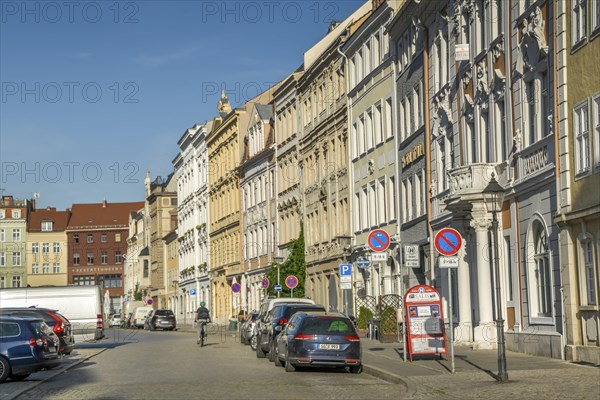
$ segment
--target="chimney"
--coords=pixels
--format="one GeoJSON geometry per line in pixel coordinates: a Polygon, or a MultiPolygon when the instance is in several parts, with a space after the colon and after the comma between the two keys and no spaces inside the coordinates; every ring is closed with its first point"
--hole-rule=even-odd
{"type": "Polygon", "coordinates": [[[102,208],[106,208],[107,204],[107,202],[105,198],[102,202],[102,208]]]}

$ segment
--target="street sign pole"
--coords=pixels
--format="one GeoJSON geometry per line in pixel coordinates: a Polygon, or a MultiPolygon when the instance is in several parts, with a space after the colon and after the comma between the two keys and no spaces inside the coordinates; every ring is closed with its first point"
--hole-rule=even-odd
{"type": "Polygon", "coordinates": [[[449,336],[450,348],[449,353],[450,351],[451,367],[451,373],[454,374],[455,372],[454,346],[453,321],[453,305],[452,296],[453,298],[452,291],[452,268],[447,268],[449,288],[449,302],[448,300],[449,308],[448,316],[449,318],[449,336]]]}
{"type": "Polygon", "coordinates": [[[403,266],[403,262],[402,251],[399,247],[399,255],[400,259],[399,262],[400,282],[400,286],[402,302],[403,314],[404,315],[403,322],[403,360],[406,364],[407,360],[407,334],[406,330],[407,330],[406,314],[405,295],[406,291],[404,285],[403,266]]]}

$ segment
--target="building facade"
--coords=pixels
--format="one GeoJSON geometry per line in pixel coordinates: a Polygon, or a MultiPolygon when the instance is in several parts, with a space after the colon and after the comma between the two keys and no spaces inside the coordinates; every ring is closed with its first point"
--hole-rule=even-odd
{"type": "Polygon", "coordinates": [[[262,280],[274,262],[275,250],[277,244],[276,233],[277,214],[276,205],[276,188],[275,135],[272,104],[253,103],[251,109],[244,139],[244,151],[240,171],[241,210],[242,236],[242,260],[243,274],[238,281],[241,285],[240,307],[247,310],[258,310],[265,291],[261,287],[262,280]]]}
{"type": "Polygon", "coordinates": [[[164,256],[165,274],[165,279],[166,285],[165,292],[166,302],[165,307],[173,311],[177,317],[179,313],[178,307],[179,303],[179,269],[178,265],[179,255],[179,248],[177,240],[177,233],[175,229],[163,237],[164,248],[163,252],[164,256]]]}
{"type": "MultiPolygon", "coordinates": [[[[393,110],[394,78],[387,26],[392,17],[395,2],[373,2],[372,9],[362,24],[353,31],[343,50],[347,58],[348,116],[350,127],[349,154],[350,162],[351,218],[353,241],[352,259],[368,259],[371,253],[367,244],[367,237],[372,229],[383,229],[393,238],[399,237],[397,189],[398,175],[398,159],[397,144],[393,123],[393,110]]],[[[354,293],[376,297],[392,294],[401,295],[400,284],[400,267],[395,247],[387,262],[372,262],[370,266],[356,271],[354,279],[354,293]]]]}
{"type": "Polygon", "coordinates": [[[149,298],[148,288],[150,287],[150,265],[149,242],[149,233],[145,228],[145,224],[147,220],[145,216],[145,208],[130,212],[129,217],[129,224],[127,242],[127,251],[124,260],[124,290],[125,300],[135,300],[136,293],[141,294],[143,298],[149,298]]]}
{"type": "Polygon", "coordinates": [[[600,365],[600,309],[599,305],[600,223],[600,83],[597,78],[600,62],[600,4],[596,1],[582,0],[556,3],[558,24],[566,28],[557,37],[558,60],[559,68],[557,73],[559,94],[558,109],[559,152],[560,156],[559,207],[554,222],[560,227],[560,265],[565,312],[565,324],[564,341],[567,359],[600,365]]]}
{"type": "Polygon", "coordinates": [[[68,284],[67,263],[68,258],[66,229],[70,218],[70,210],[60,211],[49,207],[42,210],[32,210],[27,221],[27,284],[33,287],[46,285],[59,286],[64,286],[68,284]]]}
{"type": "Polygon", "coordinates": [[[3,195],[0,204],[0,288],[7,287],[23,287],[27,285],[27,220],[29,212],[35,208],[35,204],[34,200],[17,199],[10,195],[3,195]]]}
{"type": "Polygon", "coordinates": [[[111,302],[110,309],[111,313],[120,311],[121,300],[124,295],[123,281],[124,267],[123,255],[128,251],[127,241],[129,230],[128,224],[130,213],[138,210],[144,207],[144,202],[109,203],[105,199],[102,203],[84,204],[72,204],[71,215],[66,231],[68,247],[68,284],[79,285],[97,285],[101,286],[103,297],[108,290],[111,302]]]}
{"type": "Polygon", "coordinates": [[[209,176],[206,137],[211,130],[213,125],[212,120],[204,124],[196,124],[185,132],[179,140],[180,153],[173,161],[177,183],[178,206],[177,211],[178,220],[179,272],[179,290],[177,310],[178,318],[185,320],[193,320],[195,311],[199,305],[199,301],[204,301],[210,310],[212,302],[210,277],[211,275],[209,229],[209,209],[208,184],[209,176]]]}

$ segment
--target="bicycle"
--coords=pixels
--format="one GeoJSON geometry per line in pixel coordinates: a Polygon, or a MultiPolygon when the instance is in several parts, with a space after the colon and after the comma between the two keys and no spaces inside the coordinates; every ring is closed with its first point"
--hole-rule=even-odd
{"type": "Polygon", "coordinates": [[[200,347],[203,347],[205,343],[206,337],[206,332],[205,332],[207,321],[205,320],[199,320],[198,323],[200,324],[200,328],[199,337],[197,342],[200,344],[200,347]]]}

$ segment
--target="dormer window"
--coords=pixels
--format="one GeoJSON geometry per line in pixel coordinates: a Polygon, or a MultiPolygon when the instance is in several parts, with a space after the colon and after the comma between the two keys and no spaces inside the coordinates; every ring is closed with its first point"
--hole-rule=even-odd
{"type": "Polygon", "coordinates": [[[53,225],[52,221],[43,221],[41,224],[41,231],[45,232],[52,231],[53,229],[53,225]]]}
{"type": "Polygon", "coordinates": [[[20,219],[21,217],[21,210],[17,209],[13,209],[12,212],[12,218],[15,219],[20,219]]]}

